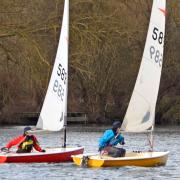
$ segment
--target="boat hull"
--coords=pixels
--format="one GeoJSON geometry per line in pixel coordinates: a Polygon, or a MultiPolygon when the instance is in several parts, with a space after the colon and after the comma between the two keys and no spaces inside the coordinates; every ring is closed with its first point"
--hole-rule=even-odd
{"type": "Polygon", "coordinates": [[[68,162],[72,161],[72,157],[70,156],[75,155],[82,154],[84,150],[84,148],[82,147],[74,147],[76,148],[70,147],[66,147],[68,148],[48,148],[47,147],[46,152],[39,152],[23,153],[19,153],[11,152],[7,153],[1,152],[0,155],[0,163],[53,163],[64,162],[68,162]]]}
{"type": "Polygon", "coordinates": [[[169,152],[127,152],[125,157],[115,158],[107,156],[93,155],[86,155],[88,156],[82,154],[73,156],[72,157],[75,164],[80,166],[84,165],[84,162],[82,161],[86,161],[85,165],[88,167],[112,167],[131,166],[137,166],[148,167],[161,166],[166,164],[168,157],[169,152]]]}

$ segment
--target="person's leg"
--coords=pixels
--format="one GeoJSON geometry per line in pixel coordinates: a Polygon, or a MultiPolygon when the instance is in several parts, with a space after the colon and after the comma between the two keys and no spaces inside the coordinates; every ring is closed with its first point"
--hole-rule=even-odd
{"type": "Polygon", "coordinates": [[[19,149],[15,152],[18,153],[30,153],[31,151],[23,149],[19,149]]]}
{"type": "Polygon", "coordinates": [[[110,147],[108,151],[108,155],[114,157],[124,157],[125,155],[126,150],[122,148],[112,147],[110,147]]]}

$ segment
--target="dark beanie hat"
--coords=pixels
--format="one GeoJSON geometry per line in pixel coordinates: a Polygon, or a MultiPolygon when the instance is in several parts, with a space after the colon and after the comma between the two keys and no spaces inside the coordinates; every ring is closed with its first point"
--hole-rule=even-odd
{"type": "Polygon", "coordinates": [[[111,128],[115,131],[118,130],[116,129],[121,127],[121,122],[119,121],[114,121],[113,126],[112,124],[113,127],[111,128]]]}
{"type": "Polygon", "coordinates": [[[31,130],[31,127],[27,126],[29,127],[25,127],[24,129],[24,133],[25,133],[30,130],[31,130]]]}

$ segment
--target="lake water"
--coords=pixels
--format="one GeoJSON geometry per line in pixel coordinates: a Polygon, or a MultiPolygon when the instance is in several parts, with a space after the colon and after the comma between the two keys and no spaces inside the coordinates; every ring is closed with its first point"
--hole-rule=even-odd
{"type": "MultiPolygon", "coordinates": [[[[64,180],[69,179],[76,180],[80,179],[85,180],[112,180],[120,179],[127,180],[135,179],[142,180],[153,180],[176,179],[180,179],[180,132],[179,127],[172,127],[168,128],[156,128],[154,134],[155,140],[154,145],[156,151],[170,151],[169,157],[166,166],[156,167],[151,168],[137,167],[130,167],[108,168],[87,168],[79,167],[71,163],[49,163],[16,164],[0,164],[0,179],[19,179],[17,180],[26,179],[36,179],[40,180],[53,179],[51,180],[60,179],[64,180]]],[[[67,130],[67,143],[71,145],[79,144],[85,147],[85,152],[97,152],[98,139],[102,134],[104,130],[109,127],[99,127],[99,128],[91,126],[92,127],[82,126],[70,126],[67,130]]],[[[148,145],[147,136],[144,134],[124,134],[126,143],[124,147],[128,150],[148,150],[148,145]]],[[[61,143],[62,133],[55,132],[53,133],[40,133],[36,135],[40,143],[43,148],[52,146],[56,146],[61,143]]],[[[12,137],[17,136],[22,133],[24,127],[0,127],[0,146],[3,147],[12,137]]]]}

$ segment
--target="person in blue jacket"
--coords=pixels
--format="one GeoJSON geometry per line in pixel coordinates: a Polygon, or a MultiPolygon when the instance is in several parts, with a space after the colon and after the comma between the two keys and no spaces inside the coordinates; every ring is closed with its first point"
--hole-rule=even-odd
{"type": "Polygon", "coordinates": [[[106,130],[103,135],[99,140],[99,150],[101,154],[101,155],[106,154],[113,157],[124,157],[126,152],[126,150],[122,148],[114,147],[118,144],[124,145],[125,143],[124,138],[121,133],[120,130],[121,125],[120,121],[115,121],[113,124],[112,129],[106,130]]]}

